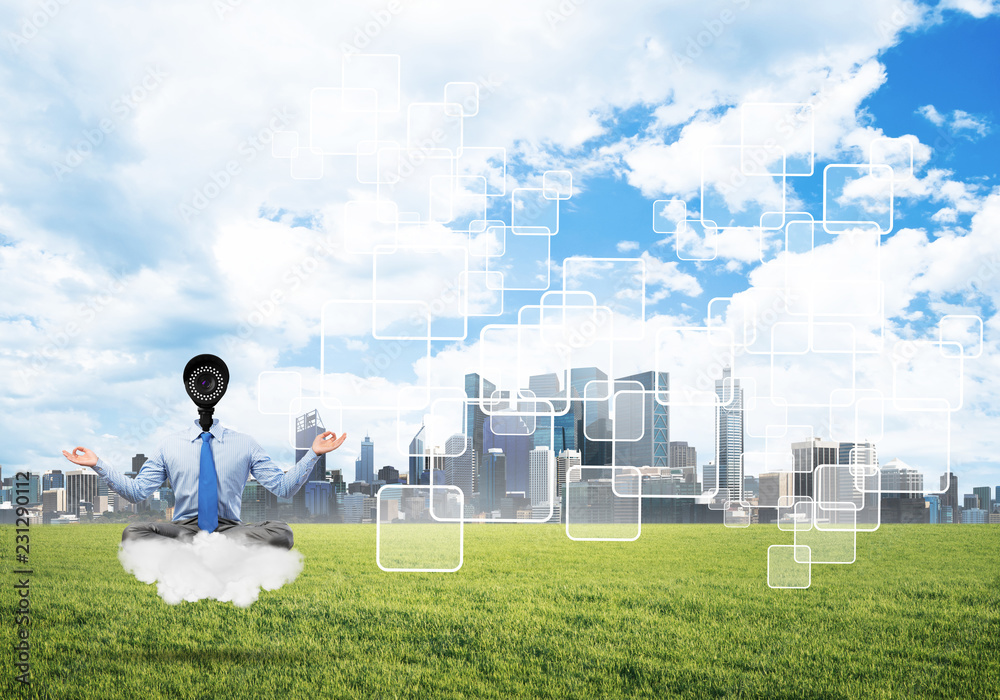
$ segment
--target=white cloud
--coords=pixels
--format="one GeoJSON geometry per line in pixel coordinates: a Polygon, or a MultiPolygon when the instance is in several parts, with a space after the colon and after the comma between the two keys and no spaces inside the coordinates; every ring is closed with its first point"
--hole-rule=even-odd
{"type": "Polygon", "coordinates": [[[690,296],[699,296],[702,292],[702,288],[695,277],[687,273],[680,271],[678,261],[665,261],[652,255],[648,251],[644,251],[640,257],[645,263],[647,291],[647,298],[654,303],[659,302],[674,293],[690,296]],[[658,288],[650,291],[649,287],[658,288]]]}
{"type": "Polygon", "coordinates": [[[1000,12],[1000,2],[997,0],[942,0],[937,7],[938,10],[945,9],[952,9],[967,13],[976,18],[983,18],[996,13],[1000,12]]]}
{"type": "Polygon", "coordinates": [[[198,532],[191,542],[171,540],[130,540],[119,547],[119,558],[124,568],[141,582],[149,584],[156,583],[158,595],[169,605],[208,599],[230,602],[244,609],[256,602],[262,589],[270,591],[294,581],[303,569],[303,558],[300,552],[276,547],[240,543],[220,533],[198,532]]]}
{"type": "Polygon", "coordinates": [[[974,132],[979,136],[984,136],[989,132],[990,128],[989,122],[984,118],[975,116],[961,110],[955,110],[952,114],[951,128],[956,132],[970,131],[974,132]]]}
{"type": "Polygon", "coordinates": [[[616,246],[618,252],[624,253],[640,249],[639,243],[635,241],[630,241],[624,240],[618,242],[616,246]]]}
{"type": "Polygon", "coordinates": [[[971,114],[963,110],[955,109],[949,115],[940,113],[933,105],[926,105],[918,108],[917,112],[923,116],[936,126],[947,128],[951,133],[965,136],[972,138],[967,132],[971,132],[980,137],[985,136],[992,128],[987,118],[971,114]]]}
{"type": "Polygon", "coordinates": [[[928,104],[918,108],[917,112],[923,116],[929,121],[935,125],[940,126],[946,122],[946,116],[941,114],[933,105],[928,104]]]}

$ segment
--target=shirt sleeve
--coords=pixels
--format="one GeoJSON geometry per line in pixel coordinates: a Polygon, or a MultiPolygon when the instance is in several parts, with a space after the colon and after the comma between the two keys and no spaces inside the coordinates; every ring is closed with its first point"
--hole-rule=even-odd
{"type": "Polygon", "coordinates": [[[253,442],[251,449],[251,464],[250,471],[254,478],[269,491],[279,497],[287,498],[295,494],[306,482],[319,455],[310,449],[290,470],[286,472],[273,462],[259,444],[253,442]]]}
{"type": "Polygon", "coordinates": [[[167,471],[163,460],[162,449],[157,454],[146,461],[135,478],[130,478],[100,459],[93,469],[108,485],[111,490],[134,503],[141,502],[147,498],[162,485],[167,478],[167,471]]]}

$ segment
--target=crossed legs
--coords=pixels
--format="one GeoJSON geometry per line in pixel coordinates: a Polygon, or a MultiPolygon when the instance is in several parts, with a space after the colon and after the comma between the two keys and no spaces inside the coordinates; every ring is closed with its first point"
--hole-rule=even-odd
{"type": "MultiPolygon", "coordinates": [[[[268,520],[259,523],[251,524],[225,518],[219,518],[219,525],[215,532],[223,534],[245,544],[261,544],[291,549],[294,543],[293,532],[285,522],[268,520]]],[[[160,522],[138,523],[127,526],[122,533],[122,541],[173,539],[184,541],[191,541],[199,530],[196,517],[167,523],[160,522]]]]}

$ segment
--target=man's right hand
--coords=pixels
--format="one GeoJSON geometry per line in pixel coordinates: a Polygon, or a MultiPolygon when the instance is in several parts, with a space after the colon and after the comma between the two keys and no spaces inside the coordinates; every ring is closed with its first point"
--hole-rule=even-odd
{"type": "Polygon", "coordinates": [[[99,459],[93,451],[77,445],[71,453],[64,450],[62,452],[67,459],[75,464],[82,466],[91,467],[95,467],[99,459]]]}

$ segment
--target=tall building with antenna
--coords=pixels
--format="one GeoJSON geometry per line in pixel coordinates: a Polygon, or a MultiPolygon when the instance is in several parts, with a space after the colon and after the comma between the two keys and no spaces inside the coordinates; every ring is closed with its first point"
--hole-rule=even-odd
{"type": "Polygon", "coordinates": [[[731,366],[725,366],[722,379],[715,381],[715,388],[717,397],[715,441],[716,445],[716,459],[719,489],[728,489],[729,500],[734,501],[742,500],[743,484],[743,467],[742,456],[744,449],[744,413],[743,392],[739,380],[732,377],[731,366]]]}

